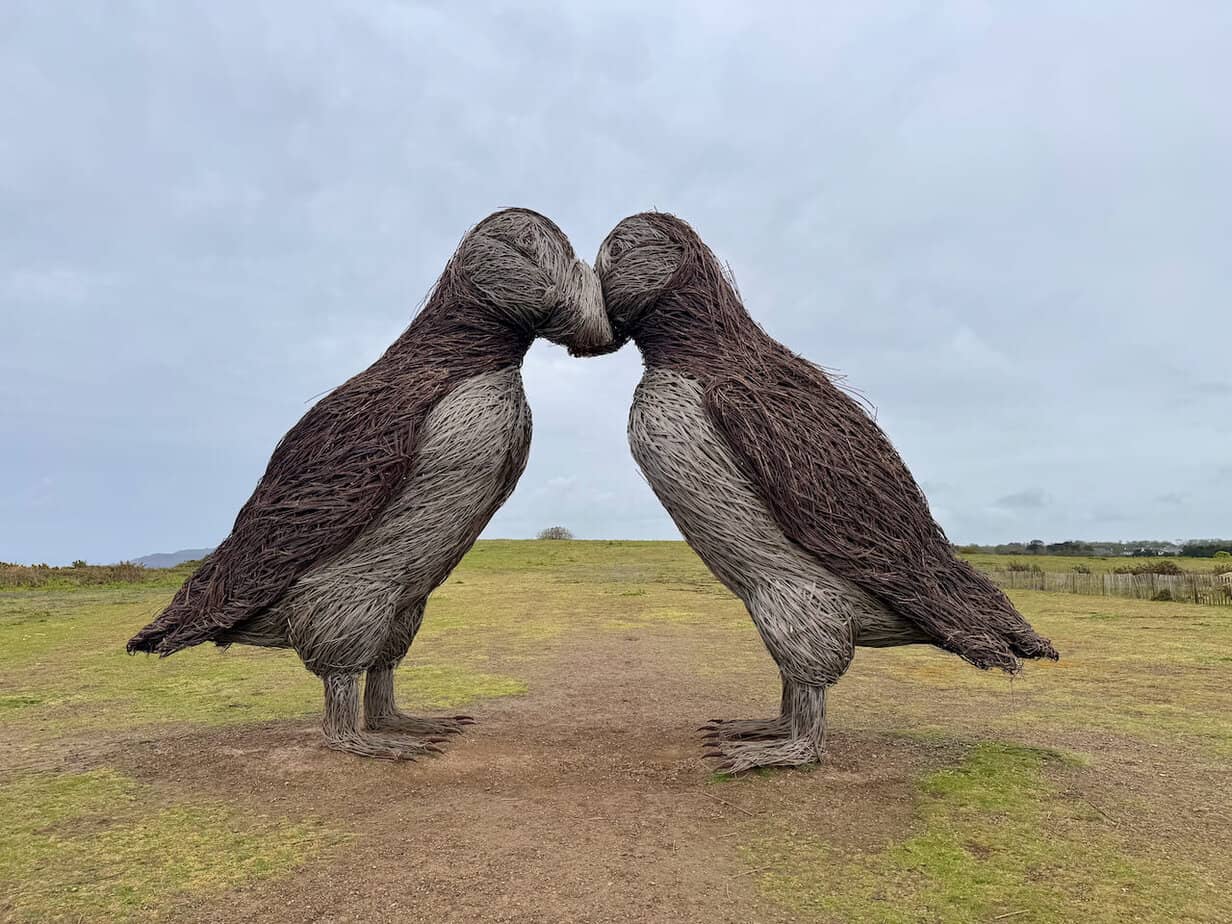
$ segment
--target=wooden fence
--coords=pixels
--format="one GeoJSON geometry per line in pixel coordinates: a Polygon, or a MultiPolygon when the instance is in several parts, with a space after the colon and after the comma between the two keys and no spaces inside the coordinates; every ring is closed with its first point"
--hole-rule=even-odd
{"type": "Polygon", "coordinates": [[[998,586],[1007,589],[1025,589],[1055,592],[1123,597],[1148,600],[1161,599],[1216,606],[1232,606],[1232,580],[1228,576],[1209,573],[1187,573],[1182,575],[1060,572],[994,570],[987,573],[998,586]]]}

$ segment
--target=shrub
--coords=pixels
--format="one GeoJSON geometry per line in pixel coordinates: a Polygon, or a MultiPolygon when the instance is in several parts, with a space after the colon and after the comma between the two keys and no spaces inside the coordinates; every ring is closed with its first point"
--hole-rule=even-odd
{"type": "Polygon", "coordinates": [[[1164,560],[1129,566],[1120,566],[1114,569],[1114,573],[1127,574],[1146,574],[1179,575],[1186,573],[1174,561],[1164,560]]]}
{"type": "Polygon", "coordinates": [[[1023,572],[1042,573],[1042,568],[1037,564],[1029,564],[1012,560],[1006,567],[1008,571],[1015,572],[1023,572]]]}
{"type": "Polygon", "coordinates": [[[564,526],[552,526],[541,531],[536,537],[541,540],[570,540],[574,538],[572,532],[564,526]]]}
{"type": "Polygon", "coordinates": [[[1183,544],[1181,554],[1185,556],[1211,558],[1219,551],[1227,551],[1232,555],[1232,540],[1222,539],[1205,539],[1201,540],[1192,540],[1183,544]]]}
{"type": "Polygon", "coordinates": [[[126,561],[115,565],[89,565],[83,562],[75,562],[72,567],[50,567],[45,564],[26,566],[8,563],[0,563],[0,587],[84,586],[117,583],[143,583],[157,577],[160,572],[147,570],[140,565],[126,561]]]}
{"type": "Polygon", "coordinates": [[[87,561],[79,559],[72,562],[72,567],[76,569],[79,568],[85,568],[87,565],[87,561]]]}
{"type": "Polygon", "coordinates": [[[1167,587],[1159,590],[1153,595],[1151,599],[1158,602],[1171,602],[1173,598],[1171,591],[1167,587]]]}
{"type": "Polygon", "coordinates": [[[1213,558],[1216,559],[1220,559],[1224,560],[1228,559],[1232,559],[1232,553],[1225,550],[1219,550],[1214,553],[1213,558]]]}
{"type": "Polygon", "coordinates": [[[1083,574],[1090,574],[1092,573],[1090,568],[1084,564],[1078,564],[1073,566],[1072,571],[1076,573],[1083,574]]]}

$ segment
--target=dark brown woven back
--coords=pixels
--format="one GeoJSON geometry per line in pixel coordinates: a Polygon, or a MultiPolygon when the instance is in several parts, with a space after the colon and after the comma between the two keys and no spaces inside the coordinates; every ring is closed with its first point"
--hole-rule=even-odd
{"type": "Polygon", "coordinates": [[[704,389],[708,411],[787,536],[815,556],[824,567],[852,581],[925,631],[936,644],[983,668],[1020,669],[1020,658],[1058,657],[1050,643],[1036,633],[995,585],[971,566],[956,558],[940,526],[932,518],[924,495],[887,438],[863,408],[817,367],[769,337],[750,317],[718,260],[688,224],[668,214],[648,213],[627,219],[612,232],[620,245],[597,261],[614,327],[637,342],[649,366],[674,369],[697,379],[704,389]],[[636,252],[642,241],[649,241],[654,258],[636,252]],[[650,281],[652,292],[639,291],[638,279],[650,281]],[[652,268],[666,257],[671,260],[665,271],[652,268]]]}
{"type": "MultiPolygon", "coordinates": [[[[170,604],[128,643],[128,650],[168,654],[211,639],[275,603],[300,575],[346,547],[387,505],[412,470],[420,428],[431,408],[457,385],[476,375],[519,364],[535,335],[532,324],[503,310],[493,310],[490,296],[474,284],[459,256],[471,238],[469,234],[442,274],[420,314],[381,358],[319,401],[279,442],[255,491],[239,513],[230,534],[181,587],[170,604]]],[[[562,232],[545,217],[523,210],[507,210],[484,221],[524,215],[555,236],[572,259],[572,250],[562,232]]]]}

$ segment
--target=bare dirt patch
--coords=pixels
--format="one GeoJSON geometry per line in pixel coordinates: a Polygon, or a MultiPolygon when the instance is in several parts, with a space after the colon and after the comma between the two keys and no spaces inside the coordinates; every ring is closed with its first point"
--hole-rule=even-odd
{"type": "Polygon", "coordinates": [[[901,834],[910,820],[912,786],[921,769],[937,758],[926,745],[898,738],[835,734],[833,758],[816,770],[717,781],[701,758],[696,726],[709,715],[757,714],[774,709],[774,673],[743,699],[715,696],[691,677],[689,635],[666,628],[631,635],[602,631],[573,635],[569,652],[534,666],[529,695],[498,700],[472,710],[481,721],[437,758],[404,764],[365,761],[323,750],[314,721],[179,732],[108,758],[128,773],[158,788],[188,788],[212,799],[232,798],[272,814],[310,807],[313,814],[353,835],[330,856],[277,881],[177,908],[177,920],[399,920],[413,913],[435,921],[789,921],[797,918],[764,899],[742,845],[769,826],[812,831],[823,823],[834,842],[871,847],[901,834]]]}
{"type": "Polygon", "coordinates": [[[427,713],[469,712],[481,720],[437,758],[402,764],[363,760],[323,749],[318,729],[320,690],[289,653],[193,651],[164,662],[126,658],[119,647],[165,591],[57,591],[0,598],[0,733],[0,831],[0,920],[344,921],[917,921],[1110,921],[1219,920],[1219,884],[1232,875],[1232,825],[1219,795],[1232,788],[1231,688],[1223,680],[1230,625],[1192,606],[1021,594],[1023,610],[1062,650],[1064,658],[1011,682],[929,649],[862,652],[831,698],[830,754],[816,769],[716,779],[703,758],[697,726],[707,719],[765,717],[778,710],[778,676],[742,609],[679,543],[485,543],[434,598],[423,633],[399,675],[403,707],[427,713]]]}

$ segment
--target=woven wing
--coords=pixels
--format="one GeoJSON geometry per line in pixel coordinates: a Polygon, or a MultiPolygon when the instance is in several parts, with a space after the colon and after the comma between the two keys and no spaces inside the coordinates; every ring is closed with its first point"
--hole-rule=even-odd
{"type": "Polygon", "coordinates": [[[728,376],[712,382],[706,393],[707,410],[788,537],[816,557],[822,565],[879,598],[888,608],[922,628],[937,645],[983,668],[997,667],[1015,673],[1021,666],[1019,658],[1058,657],[1051,645],[1037,634],[991,581],[953,555],[945,536],[932,517],[923,494],[888,439],[861,407],[815,366],[779,347],[748,377],[728,376]]]}
{"type": "Polygon", "coordinates": [[[148,651],[166,655],[211,639],[275,603],[301,574],[345,548],[390,502],[413,465],[417,435],[429,410],[446,392],[447,376],[426,374],[414,383],[384,381],[370,369],[343,385],[315,405],[280,441],[256,490],[238,514],[231,533],[180,588],[170,605],[128,643],[129,652],[148,651]]]}

